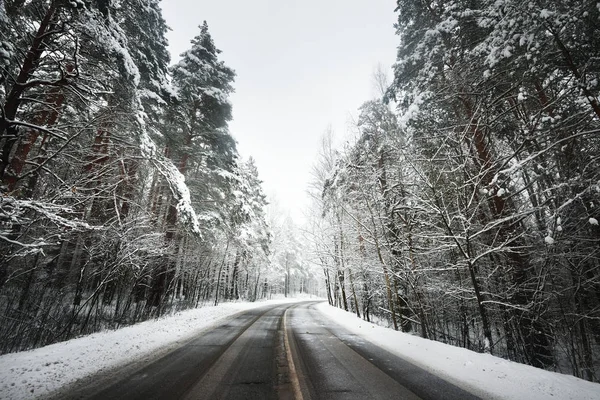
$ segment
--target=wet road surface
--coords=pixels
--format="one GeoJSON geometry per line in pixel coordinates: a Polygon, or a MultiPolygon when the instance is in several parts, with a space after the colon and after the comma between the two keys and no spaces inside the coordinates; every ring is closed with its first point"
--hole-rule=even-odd
{"type": "Polygon", "coordinates": [[[378,347],[341,327],[326,320],[324,316],[314,308],[315,304],[304,304],[288,310],[288,333],[295,363],[300,365],[298,376],[304,399],[401,399],[405,400],[424,399],[473,400],[477,397],[410,363],[378,347]]]}
{"type": "Polygon", "coordinates": [[[200,334],[180,347],[136,370],[114,371],[110,378],[99,376],[91,383],[60,394],[61,399],[186,399],[306,399],[452,399],[469,400],[477,397],[350,333],[338,325],[330,322],[314,308],[318,301],[267,306],[237,314],[226,322],[200,334]]]}

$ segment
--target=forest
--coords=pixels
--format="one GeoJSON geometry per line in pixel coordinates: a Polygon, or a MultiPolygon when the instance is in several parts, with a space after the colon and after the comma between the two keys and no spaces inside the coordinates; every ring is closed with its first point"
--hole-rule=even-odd
{"type": "Polygon", "coordinates": [[[554,1],[478,0],[426,1],[397,0],[397,32],[399,44],[392,82],[387,83],[384,74],[375,74],[381,97],[363,103],[351,140],[335,147],[331,133],[325,135],[313,176],[312,193],[315,216],[309,229],[316,250],[315,261],[323,268],[329,302],[367,320],[379,321],[391,327],[427,338],[594,381],[600,380],[600,91],[600,4],[596,1],[554,1]]]}
{"type": "Polygon", "coordinates": [[[172,64],[159,0],[0,0],[0,354],[33,348],[106,329],[113,329],[184,309],[238,299],[253,301],[277,294],[320,293],[331,303],[364,319],[427,338],[593,381],[600,381],[600,5],[594,0],[561,1],[555,0],[397,0],[397,57],[390,80],[383,69],[375,74],[378,97],[366,99],[346,140],[338,146],[331,131],[324,135],[309,188],[312,204],[302,231],[267,201],[254,159],[242,159],[230,130],[235,71],[223,62],[205,21],[187,50],[172,64]]]}
{"type": "Polygon", "coordinates": [[[233,114],[230,99],[236,72],[222,62],[205,21],[189,48],[173,66],[167,48],[167,27],[157,0],[91,1],[4,0],[0,2],[0,195],[0,354],[41,346],[107,328],[116,328],[179,310],[235,299],[255,300],[290,291],[290,287],[308,291],[310,276],[301,275],[291,283],[286,277],[299,264],[298,247],[287,222],[279,216],[268,216],[266,199],[253,158],[242,160],[227,126],[233,114]]]}

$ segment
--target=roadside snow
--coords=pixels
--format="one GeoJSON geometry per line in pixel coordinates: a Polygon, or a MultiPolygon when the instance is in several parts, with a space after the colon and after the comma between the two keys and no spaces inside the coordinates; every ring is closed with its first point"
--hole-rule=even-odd
{"type": "MultiPolygon", "coordinates": [[[[200,331],[206,329],[239,312],[266,305],[290,302],[294,299],[279,299],[265,302],[247,303],[228,303],[213,307],[209,306],[184,312],[113,331],[106,331],[24,352],[0,355],[0,399],[21,399],[46,398],[59,389],[91,375],[139,360],[154,356],[158,353],[187,340],[200,331]]],[[[564,399],[591,400],[600,399],[600,384],[592,383],[570,376],[547,371],[516,363],[486,354],[478,353],[370,324],[345,311],[321,303],[317,307],[327,317],[367,340],[485,399],[564,399]]]]}
{"type": "Polygon", "coordinates": [[[0,399],[22,399],[45,398],[51,393],[84,377],[141,359],[153,355],[168,346],[184,341],[200,331],[216,324],[226,318],[239,312],[272,304],[292,302],[294,299],[279,299],[252,303],[243,302],[222,304],[216,307],[209,306],[177,313],[174,315],[144,322],[113,331],[106,331],[24,352],[7,354],[0,356],[0,399]]]}
{"type": "Polygon", "coordinates": [[[331,306],[326,303],[321,303],[317,307],[323,314],[350,331],[379,346],[443,378],[452,383],[485,399],[522,399],[533,400],[552,399],[595,400],[600,399],[600,384],[590,382],[568,375],[552,372],[513,362],[487,354],[483,354],[374,325],[356,317],[356,315],[331,306]]]}

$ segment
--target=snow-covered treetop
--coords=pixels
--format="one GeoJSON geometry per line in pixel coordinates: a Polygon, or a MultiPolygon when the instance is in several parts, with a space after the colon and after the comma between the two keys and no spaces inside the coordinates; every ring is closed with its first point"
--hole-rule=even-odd
{"type": "Polygon", "coordinates": [[[231,105],[228,99],[229,94],[233,92],[232,82],[235,76],[235,72],[218,59],[219,50],[215,46],[205,21],[200,27],[200,34],[191,41],[192,45],[191,49],[183,53],[179,62],[171,68],[173,82],[179,101],[193,104],[196,108],[196,114],[192,117],[204,128],[215,129],[224,127],[231,118],[231,105]],[[198,112],[201,107],[203,112],[198,112]]]}

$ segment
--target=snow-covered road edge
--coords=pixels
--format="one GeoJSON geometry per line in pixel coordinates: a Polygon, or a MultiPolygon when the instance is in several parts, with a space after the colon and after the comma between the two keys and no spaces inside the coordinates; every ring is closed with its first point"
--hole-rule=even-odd
{"type": "Polygon", "coordinates": [[[126,365],[157,357],[189,340],[200,332],[207,329],[240,312],[266,305],[308,300],[308,298],[300,299],[283,299],[255,302],[224,303],[216,307],[210,306],[180,312],[172,315],[111,331],[106,331],[24,352],[7,354],[0,356],[0,399],[22,399],[45,398],[56,394],[58,390],[95,375],[126,365]]]}
{"type": "Polygon", "coordinates": [[[331,306],[326,303],[319,303],[316,308],[325,316],[365,339],[462,388],[484,399],[514,399],[541,400],[552,399],[595,400],[600,399],[600,384],[586,381],[572,376],[546,371],[500,358],[429,340],[372,324],[356,317],[356,315],[331,306]]]}

